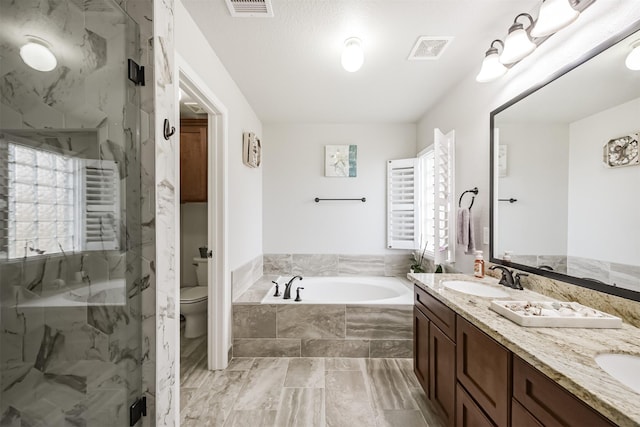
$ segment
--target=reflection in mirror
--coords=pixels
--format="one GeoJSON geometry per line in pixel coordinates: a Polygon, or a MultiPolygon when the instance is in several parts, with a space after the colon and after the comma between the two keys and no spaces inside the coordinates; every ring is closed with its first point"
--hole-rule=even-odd
{"type": "Polygon", "coordinates": [[[513,263],[517,268],[640,301],[640,227],[638,223],[640,204],[638,189],[640,182],[640,161],[638,151],[640,131],[640,72],[625,67],[625,59],[640,34],[637,27],[618,37],[614,44],[594,57],[549,83],[513,100],[491,113],[492,155],[492,232],[491,261],[503,264],[513,263]]]}

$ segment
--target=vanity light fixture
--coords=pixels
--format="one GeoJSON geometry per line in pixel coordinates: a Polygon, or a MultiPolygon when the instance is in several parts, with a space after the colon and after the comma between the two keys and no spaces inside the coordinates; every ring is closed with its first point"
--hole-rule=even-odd
{"type": "Polygon", "coordinates": [[[523,24],[518,22],[519,17],[525,17],[529,19],[530,23],[529,28],[533,25],[533,18],[528,13],[522,13],[517,15],[512,25],[509,29],[508,34],[504,42],[504,47],[499,60],[504,64],[511,64],[519,61],[534,51],[536,47],[536,44],[532,42],[527,32],[524,28],[523,24]]]}
{"type": "Polygon", "coordinates": [[[51,71],[57,67],[57,60],[55,56],[44,42],[33,37],[29,37],[30,41],[21,47],[19,52],[20,56],[26,65],[38,71],[46,72],[51,71]]]}
{"type": "Polygon", "coordinates": [[[344,69],[349,72],[354,72],[358,70],[362,67],[364,60],[364,53],[362,47],[362,43],[360,39],[355,37],[353,37],[345,40],[344,46],[341,57],[341,62],[344,69]]]}
{"type": "Polygon", "coordinates": [[[625,65],[631,70],[636,71],[640,71],[640,40],[636,40],[631,46],[632,50],[627,56],[625,60],[625,65]]]}
{"type": "Polygon", "coordinates": [[[500,40],[496,39],[491,43],[490,48],[486,51],[485,58],[483,61],[481,69],[476,77],[476,81],[481,82],[488,82],[497,79],[506,73],[507,69],[499,60],[498,50],[493,44],[499,43],[504,49],[504,43],[500,40]]]}
{"type": "Polygon", "coordinates": [[[543,0],[539,11],[538,18],[530,33],[531,37],[544,37],[552,34],[567,26],[576,20],[580,13],[572,7],[569,0],[543,0]]]}

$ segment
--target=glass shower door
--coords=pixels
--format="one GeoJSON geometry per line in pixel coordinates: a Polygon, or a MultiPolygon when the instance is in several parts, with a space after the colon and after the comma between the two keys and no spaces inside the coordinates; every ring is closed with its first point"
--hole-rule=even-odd
{"type": "Polygon", "coordinates": [[[141,396],[141,282],[140,225],[139,88],[127,79],[127,59],[138,57],[138,26],[113,0],[0,1],[0,426],[129,426],[129,407],[141,396]]]}

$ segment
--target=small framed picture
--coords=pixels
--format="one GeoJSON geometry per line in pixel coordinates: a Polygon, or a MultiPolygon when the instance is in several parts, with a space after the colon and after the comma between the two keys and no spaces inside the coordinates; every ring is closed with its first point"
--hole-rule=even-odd
{"type": "Polygon", "coordinates": [[[357,177],[357,145],[325,145],[325,177],[357,177]]]}
{"type": "Polygon", "coordinates": [[[252,168],[256,168],[260,166],[261,160],[261,144],[260,139],[257,138],[253,132],[244,132],[243,135],[243,163],[248,166],[252,168]]]}

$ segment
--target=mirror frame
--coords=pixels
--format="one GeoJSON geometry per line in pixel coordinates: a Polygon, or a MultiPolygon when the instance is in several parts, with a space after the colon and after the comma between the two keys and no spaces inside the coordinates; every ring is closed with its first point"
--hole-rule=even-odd
{"type": "Polygon", "coordinates": [[[621,32],[605,41],[583,55],[575,61],[569,64],[539,83],[497,108],[490,112],[489,122],[490,130],[490,196],[489,227],[490,231],[489,242],[489,258],[491,263],[510,267],[537,275],[560,281],[570,283],[582,287],[640,302],[640,292],[614,286],[595,279],[586,279],[513,262],[506,262],[495,257],[494,250],[495,245],[494,238],[495,229],[494,225],[495,213],[497,206],[495,190],[495,164],[494,157],[495,153],[494,134],[495,116],[506,109],[588,61],[602,52],[640,30],[640,22],[636,22],[621,32]]]}

